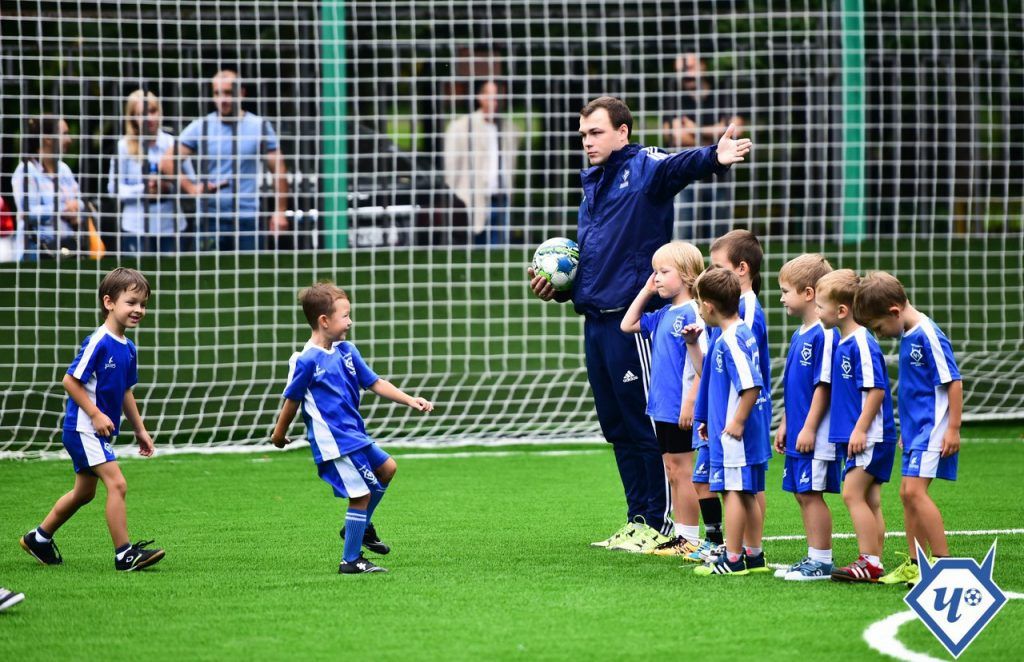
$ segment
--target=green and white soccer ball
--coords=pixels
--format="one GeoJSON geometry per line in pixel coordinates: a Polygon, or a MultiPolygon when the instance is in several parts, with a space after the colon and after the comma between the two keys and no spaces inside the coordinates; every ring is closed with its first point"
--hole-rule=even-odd
{"type": "Polygon", "coordinates": [[[571,290],[579,261],[579,246],[572,240],[562,237],[554,237],[541,244],[534,253],[532,265],[535,273],[551,282],[556,290],[561,291],[571,290]]]}

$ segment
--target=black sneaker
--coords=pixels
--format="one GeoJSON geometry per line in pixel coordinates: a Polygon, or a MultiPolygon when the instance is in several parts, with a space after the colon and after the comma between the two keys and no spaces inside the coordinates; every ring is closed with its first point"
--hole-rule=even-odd
{"type": "Polygon", "coordinates": [[[339,566],[338,574],[357,574],[381,572],[388,572],[385,568],[376,565],[362,556],[360,556],[352,562],[342,561],[339,566]]]}
{"type": "Polygon", "coordinates": [[[63,563],[62,557],[57,547],[52,539],[46,543],[42,543],[37,540],[33,530],[24,535],[20,541],[21,547],[43,565],[59,565],[63,563]]]}
{"type": "MultiPolygon", "coordinates": [[[[365,530],[363,538],[362,546],[373,552],[384,556],[390,552],[390,547],[381,541],[377,534],[373,524],[369,524],[365,530]]],[[[340,536],[344,541],[345,537],[345,528],[340,529],[340,536]]]]}
{"type": "Polygon", "coordinates": [[[119,561],[115,556],[115,569],[119,571],[135,571],[153,565],[158,562],[164,557],[165,553],[163,549],[143,549],[148,545],[152,544],[154,540],[148,541],[141,541],[134,544],[125,553],[119,561]]]}

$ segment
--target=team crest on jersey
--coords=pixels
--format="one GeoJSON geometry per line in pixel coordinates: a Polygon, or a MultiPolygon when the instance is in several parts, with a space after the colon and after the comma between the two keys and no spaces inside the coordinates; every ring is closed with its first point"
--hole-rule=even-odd
{"type": "Polygon", "coordinates": [[[674,321],[672,327],[672,336],[677,338],[682,336],[682,331],[684,327],[684,319],[682,315],[678,315],[674,321]]]}
{"type": "Polygon", "coordinates": [[[849,356],[842,356],[841,367],[842,375],[844,379],[850,379],[852,376],[852,365],[849,356]]]}
{"type": "Polygon", "coordinates": [[[104,367],[105,370],[112,369],[116,369],[117,366],[114,360],[113,356],[109,356],[107,361],[104,367]]]}
{"type": "Polygon", "coordinates": [[[923,366],[923,345],[911,344],[911,350],[909,354],[911,359],[911,364],[917,367],[923,366]]]}
{"type": "Polygon", "coordinates": [[[624,169],[622,176],[622,181],[619,186],[620,189],[628,187],[629,183],[628,179],[630,175],[630,169],[624,169]]]}
{"type": "Polygon", "coordinates": [[[804,343],[802,348],[800,354],[801,359],[800,364],[804,366],[810,366],[813,353],[812,343],[804,343]]]}
{"type": "Polygon", "coordinates": [[[351,354],[343,354],[343,361],[346,368],[350,375],[355,376],[356,372],[353,359],[351,354]]]}

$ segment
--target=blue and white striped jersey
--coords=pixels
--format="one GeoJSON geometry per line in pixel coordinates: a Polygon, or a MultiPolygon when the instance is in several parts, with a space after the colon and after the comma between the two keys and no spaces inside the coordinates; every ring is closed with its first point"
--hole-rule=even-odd
{"type": "Polygon", "coordinates": [[[379,378],[366,364],[354,344],[341,340],[328,351],[309,341],[301,351],[293,354],[289,362],[289,375],[283,397],[301,403],[307,434],[315,462],[319,463],[349,454],[372,443],[372,439],[366,434],[364,422],[359,412],[361,390],[371,387],[379,378]]]}
{"type": "Polygon", "coordinates": [[[930,318],[924,317],[918,325],[903,334],[900,345],[898,404],[904,452],[911,451],[941,451],[943,436],[947,428],[949,411],[948,390],[949,383],[962,379],[949,340],[930,318]]]}
{"type": "Polygon", "coordinates": [[[829,440],[835,443],[847,443],[862,412],[867,391],[873,388],[884,389],[883,404],[866,434],[868,443],[895,443],[896,434],[890,386],[882,352],[877,340],[865,327],[859,327],[846,338],[840,339],[833,356],[829,440]]]}
{"type": "MultiPolygon", "coordinates": [[[[801,327],[794,332],[787,355],[783,378],[784,390],[784,406],[786,418],[786,456],[811,458],[812,454],[799,453],[796,449],[796,442],[808,416],[815,390],[819,384],[831,384],[832,359],[839,335],[837,329],[825,329],[820,320],[807,327],[801,327]]],[[[835,460],[835,446],[829,443],[829,413],[827,410],[818,428],[813,457],[820,460],[835,460]]]]}
{"type": "MultiPolygon", "coordinates": [[[[650,388],[646,413],[655,420],[673,424],[678,422],[682,401],[693,386],[696,370],[689,357],[682,331],[686,326],[695,323],[704,328],[704,323],[698,312],[697,302],[692,300],[678,306],[668,305],[652,313],[645,313],[640,319],[641,333],[652,340],[652,360],[650,388]]],[[[703,355],[707,352],[707,335],[702,332],[697,340],[703,355]]]]}
{"type": "MultiPolygon", "coordinates": [[[[89,398],[114,424],[113,436],[118,434],[123,410],[123,402],[126,391],[130,389],[138,382],[137,351],[132,341],[124,337],[117,336],[104,325],[85,338],[78,354],[67,370],[67,374],[82,382],[89,398]]],[[[66,414],[63,426],[65,430],[95,433],[95,429],[89,416],[81,411],[80,407],[69,396],[66,407],[66,414]]]]}
{"type": "Polygon", "coordinates": [[[742,439],[736,439],[724,434],[724,429],[733,418],[742,392],[757,387],[762,387],[762,380],[758,366],[758,353],[757,342],[749,328],[744,324],[737,323],[723,330],[708,354],[711,358],[711,368],[702,375],[702,380],[708,380],[708,432],[711,465],[731,468],[757,465],[768,461],[764,440],[767,434],[764,428],[763,400],[759,397],[746,422],[742,439]]]}

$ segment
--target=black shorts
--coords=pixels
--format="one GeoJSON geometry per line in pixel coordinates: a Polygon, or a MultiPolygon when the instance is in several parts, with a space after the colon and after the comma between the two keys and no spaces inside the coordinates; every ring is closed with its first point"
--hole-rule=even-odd
{"type": "Polygon", "coordinates": [[[655,421],[655,426],[656,434],[660,449],[662,454],[669,453],[684,453],[693,451],[693,430],[684,430],[680,429],[677,423],[670,423],[659,421],[655,421]]]}

